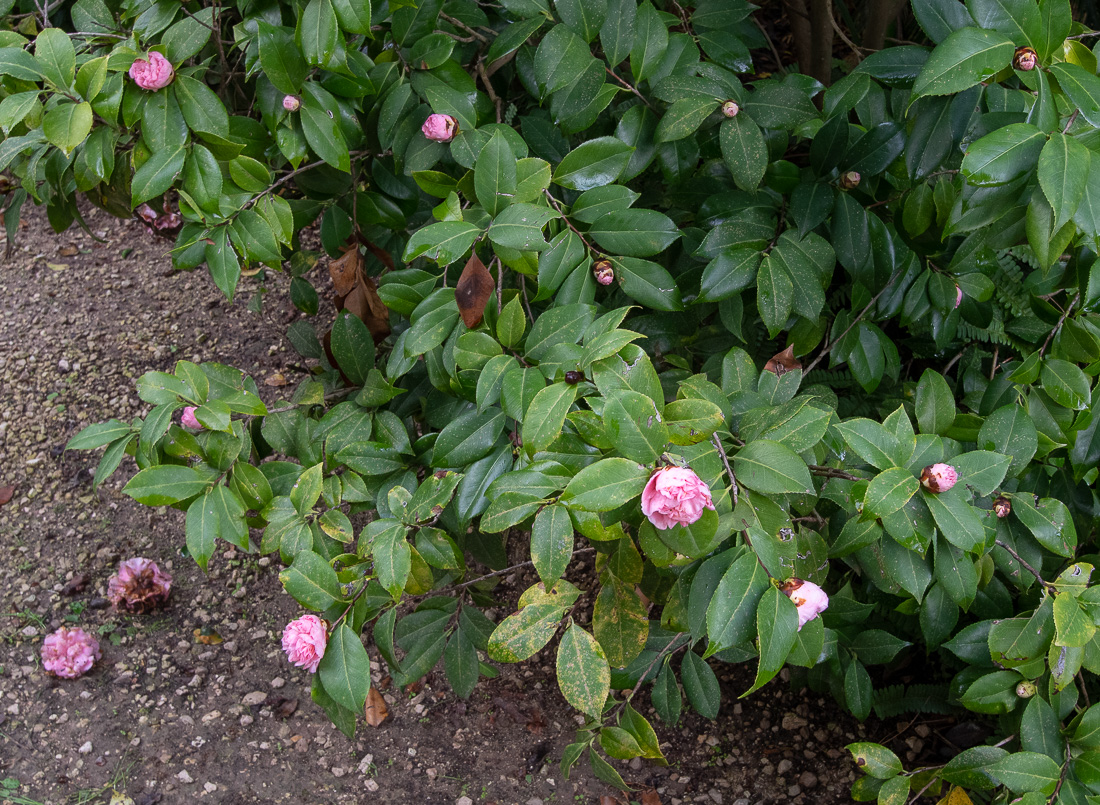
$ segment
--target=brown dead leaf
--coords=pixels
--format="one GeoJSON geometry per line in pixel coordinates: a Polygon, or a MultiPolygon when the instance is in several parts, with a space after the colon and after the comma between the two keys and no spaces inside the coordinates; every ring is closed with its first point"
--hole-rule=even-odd
{"type": "Polygon", "coordinates": [[[369,726],[376,727],[380,726],[389,714],[383,695],[373,686],[369,689],[365,707],[365,719],[369,726]]]}
{"type": "Polygon", "coordinates": [[[643,792],[641,795],[640,801],[641,805],[661,805],[661,800],[659,795],[656,790],[650,789],[643,792]]]}
{"type": "Polygon", "coordinates": [[[347,295],[338,297],[335,301],[337,310],[345,309],[360,318],[366,325],[376,343],[381,342],[390,333],[389,318],[389,310],[378,295],[376,282],[373,278],[360,275],[359,280],[347,295]]]}
{"type": "Polygon", "coordinates": [[[781,376],[787,372],[802,368],[802,363],[794,356],[793,345],[780,352],[773,356],[765,365],[765,370],[781,376]]]}
{"type": "Polygon", "coordinates": [[[79,251],[77,247],[72,245],[67,245],[59,248],[59,254],[62,256],[73,256],[78,255],[79,251]]]}
{"type": "Polygon", "coordinates": [[[266,386],[275,387],[281,387],[286,386],[288,382],[286,377],[281,373],[276,373],[266,378],[264,382],[266,386]]]}
{"type": "Polygon", "coordinates": [[[333,281],[335,291],[338,296],[346,296],[353,288],[361,277],[362,259],[357,246],[350,246],[341,257],[331,260],[329,264],[329,271],[333,281]]]}
{"type": "Polygon", "coordinates": [[[277,717],[281,719],[289,718],[298,708],[298,699],[282,699],[274,709],[277,717]]]}
{"type": "Polygon", "coordinates": [[[11,501],[14,495],[15,489],[14,485],[10,485],[8,486],[0,487],[0,505],[4,505],[11,501]]]}
{"type": "Polygon", "coordinates": [[[492,295],[495,287],[493,277],[475,253],[467,262],[455,288],[456,301],[463,320],[468,328],[473,329],[481,323],[485,307],[492,295]]]}
{"type": "Polygon", "coordinates": [[[532,704],[529,713],[529,717],[526,726],[527,730],[536,736],[540,736],[547,725],[547,722],[543,715],[541,710],[537,704],[532,704]]]}
{"type": "Polygon", "coordinates": [[[62,594],[68,596],[72,596],[83,592],[91,579],[87,574],[82,573],[76,575],[65,584],[62,589],[62,594]]]}
{"type": "Polygon", "coordinates": [[[622,805],[622,801],[614,796],[605,794],[600,797],[599,801],[599,805],[622,805]]]}

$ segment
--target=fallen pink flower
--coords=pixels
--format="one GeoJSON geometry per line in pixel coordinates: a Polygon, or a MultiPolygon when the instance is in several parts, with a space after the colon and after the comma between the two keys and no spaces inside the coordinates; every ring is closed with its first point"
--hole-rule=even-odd
{"type": "Polygon", "coordinates": [[[98,641],[80,628],[62,627],[45,638],[42,649],[43,664],[46,671],[60,677],[72,679],[80,676],[90,670],[96,660],[101,657],[98,641]]]}
{"type": "Polygon", "coordinates": [[[688,526],[699,520],[705,508],[714,509],[709,487],[689,468],[671,466],[660,469],[653,473],[642,492],[641,507],[644,514],[656,528],[664,530],[680,525],[688,526]]]}
{"type": "Polygon", "coordinates": [[[132,612],[145,612],[167,602],[173,578],[152,560],[136,557],[123,561],[120,565],[118,573],[109,580],[107,597],[117,609],[125,609],[132,612]]]}
{"type": "Polygon", "coordinates": [[[325,652],[328,638],[324,621],[316,615],[308,614],[286,624],[282,638],[282,647],[290,662],[296,666],[304,668],[314,674],[325,652]]]}

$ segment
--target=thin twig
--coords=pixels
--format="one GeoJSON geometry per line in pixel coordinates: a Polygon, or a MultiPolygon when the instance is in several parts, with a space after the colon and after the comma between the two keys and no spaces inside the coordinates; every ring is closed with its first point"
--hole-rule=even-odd
{"type": "Polygon", "coordinates": [[[822,477],[855,481],[866,480],[842,470],[834,468],[817,465],[809,465],[809,471],[814,475],[822,477]]]}
{"type": "Polygon", "coordinates": [[[490,269],[495,262],[497,269],[497,275],[496,290],[498,313],[499,317],[503,307],[503,266],[498,256],[494,255],[493,259],[490,264],[490,269]]]}
{"type": "Polygon", "coordinates": [[[495,92],[491,84],[489,77],[486,72],[482,59],[478,58],[475,67],[477,74],[480,77],[490,99],[494,104],[496,120],[497,125],[502,123],[502,102],[495,92]]]}
{"type": "MultiPolygon", "coordinates": [[[[437,590],[433,590],[424,594],[434,596],[453,591],[463,589],[485,580],[509,573],[516,570],[529,566],[533,566],[533,560],[529,560],[509,567],[501,570],[492,572],[468,581],[437,590]]],[[[594,547],[580,548],[572,553],[573,557],[583,554],[595,551],[594,547]]]]}
{"type": "Polygon", "coordinates": [[[1080,109],[1075,109],[1062,131],[1062,135],[1066,134],[1072,125],[1076,120],[1080,112],[1080,109]]]}
{"type": "MultiPolygon", "coordinates": [[[[243,206],[242,210],[255,205],[258,201],[298,175],[307,171],[321,166],[327,163],[322,159],[310,163],[299,167],[285,174],[274,182],[266,189],[255,196],[243,206]]],[[[349,157],[356,157],[368,154],[368,150],[349,152],[349,157]]]]}
{"type": "Polygon", "coordinates": [[[833,29],[849,47],[858,60],[862,61],[863,57],[862,49],[857,46],[846,34],[841,28],[837,22],[832,12],[831,3],[825,3],[825,9],[828,14],[830,23],[833,29]]]}
{"type": "MultiPolygon", "coordinates": [[[[327,401],[341,397],[361,389],[362,387],[354,386],[335,390],[324,395],[324,400],[327,401]]],[[[304,404],[300,403],[273,409],[269,409],[264,416],[268,416],[293,410],[304,404]]]]}
{"type": "Polygon", "coordinates": [[[593,249],[592,245],[577,228],[576,228],[565,214],[559,202],[552,195],[547,188],[543,191],[551,205],[562,217],[566,224],[581,240],[589,250],[593,249]]]}
{"type": "Polygon", "coordinates": [[[1072,40],[1082,39],[1096,36],[1100,36],[1100,31],[1091,31],[1089,32],[1083,33],[1067,37],[1067,39],[1072,40]]]}
{"type": "Polygon", "coordinates": [[[781,73],[785,74],[788,72],[783,59],[780,55],[771,37],[767,32],[756,15],[752,15],[752,19],[761,32],[770,48],[781,73]]]}
{"type": "Polygon", "coordinates": [[[692,642],[690,634],[687,634],[688,641],[678,646],[675,645],[683,635],[678,635],[671,640],[653,659],[642,673],[637,683],[624,700],[618,706],[617,711],[621,711],[625,706],[631,702],[633,698],[639,691],[642,685],[652,670],[666,655],[670,655],[686,646],[690,646],[692,642]]]}
{"type": "Polygon", "coordinates": [[[327,632],[330,637],[344,620],[362,595],[365,593],[369,585],[369,579],[365,579],[362,586],[349,603],[346,609],[336,621],[332,625],[327,632]]]}
{"type": "Polygon", "coordinates": [[[1040,349],[1038,354],[1041,359],[1046,349],[1055,335],[1060,329],[1068,317],[1074,307],[1080,299],[1079,292],[1070,303],[1062,314],[1059,320],[1047,337],[1040,349]]]}
{"type": "Polygon", "coordinates": [[[731,483],[731,499],[734,506],[736,506],[738,502],[737,480],[729,462],[727,455],[721,443],[720,436],[716,433],[712,435],[712,440],[718,451],[723,463],[731,483]]]}
{"type": "Polygon", "coordinates": [[[959,361],[970,345],[963,347],[948,363],[943,369],[942,374],[946,376],[952,367],[959,361]]]}
{"type": "Polygon", "coordinates": [[[652,105],[649,100],[642,95],[634,86],[619,76],[609,67],[605,67],[606,72],[645,103],[646,106],[652,109],[652,105]]]}
{"type": "Polygon", "coordinates": [[[444,13],[440,13],[439,18],[465,31],[472,36],[484,43],[489,43],[490,40],[475,30],[456,18],[444,13]]]}
{"type": "Polygon", "coordinates": [[[1065,761],[1063,762],[1059,779],[1055,788],[1048,800],[1048,805],[1053,805],[1058,800],[1058,796],[1066,776],[1071,757],[1071,747],[1068,737],[1065,741],[1065,761]]]}
{"type": "Polygon", "coordinates": [[[838,337],[826,345],[815,359],[804,370],[803,377],[807,376],[836,345],[841,340],[849,333],[852,329],[868,312],[877,302],[882,295],[890,288],[900,275],[900,269],[893,275],[885,286],[881,289],[838,337]]]}
{"type": "Polygon", "coordinates": [[[1041,585],[1049,590],[1053,591],[1057,588],[1054,584],[1045,580],[1038,571],[1022,558],[1010,545],[999,539],[994,542],[1011,555],[1019,564],[1033,575],[1038,580],[1041,585]]]}
{"type": "Polygon", "coordinates": [[[535,320],[527,297],[525,279],[525,275],[520,272],[519,277],[520,292],[523,304],[526,310],[528,317],[533,325],[535,320]]]}

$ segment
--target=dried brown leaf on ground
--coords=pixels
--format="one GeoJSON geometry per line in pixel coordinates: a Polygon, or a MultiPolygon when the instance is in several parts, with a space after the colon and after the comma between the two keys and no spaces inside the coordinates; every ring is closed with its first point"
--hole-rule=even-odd
{"type": "Polygon", "coordinates": [[[367,724],[373,727],[379,727],[389,714],[389,712],[383,697],[376,687],[372,686],[369,690],[364,709],[365,717],[367,724]]]}
{"type": "Polygon", "coordinates": [[[281,387],[286,386],[288,382],[287,379],[283,373],[279,372],[271,375],[266,378],[264,384],[270,387],[281,387]]]}
{"type": "Polygon", "coordinates": [[[14,495],[15,488],[12,484],[8,486],[0,487],[0,505],[4,505],[11,501],[14,495]]]}
{"type": "Polygon", "coordinates": [[[643,792],[641,795],[640,801],[641,805],[662,805],[660,797],[656,790],[650,789],[643,792]]]}
{"type": "Polygon", "coordinates": [[[765,366],[765,370],[781,376],[787,372],[802,368],[802,363],[794,356],[793,345],[771,357],[765,366]]]}
{"type": "Polygon", "coordinates": [[[456,301],[463,320],[468,328],[473,329],[481,323],[485,307],[492,295],[495,287],[493,277],[475,253],[467,262],[455,288],[456,301]]]}

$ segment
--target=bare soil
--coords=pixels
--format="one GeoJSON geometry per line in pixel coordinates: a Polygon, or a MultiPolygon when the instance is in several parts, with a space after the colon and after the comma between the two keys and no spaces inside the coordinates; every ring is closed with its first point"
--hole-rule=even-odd
{"type": "MultiPolygon", "coordinates": [[[[300,613],[278,584],[278,559],[224,550],[212,559],[208,575],[183,555],[183,513],[140,506],[119,492],[135,468],[128,458],[113,478],[93,492],[90,479],[99,455],[61,452],[68,439],[90,422],[144,415],[133,381],[149,369],[170,370],[178,358],[221,361],[252,373],[271,402],[280,391],[263,383],[280,372],[293,387],[305,370],[281,334],[300,315],[287,301],[285,276],[268,274],[262,315],[244,309],[260,278],[246,278],[235,303],[225,301],[204,272],[173,273],[167,245],[139,224],[88,210],[91,235],[76,228],[58,236],[37,209],[25,217],[13,254],[0,268],[0,488],[14,486],[13,496],[0,509],[0,802],[5,803],[355,803],[549,803],[627,801],[580,765],[566,781],[558,768],[562,750],[573,738],[575,715],[557,692],[550,651],[480,684],[468,702],[455,697],[438,668],[418,691],[384,690],[391,717],[378,729],[361,724],[353,741],[336,731],[309,698],[309,674],[288,665],[278,644],[283,624],[300,613]],[[112,611],[103,596],[120,558],[152,557],[176,579],[166,608],[134,617],[112,611]],[[88,676],[62,681],[43,673],[39,654],[43,636],[66,623],[98,634],[104,655],[88,676]]],[[[648,788],[647,803],[707,802],[722,805],[847,802],[856,771],[843,746],[854,740],[884,740],[911,762],[936,750],[935,721],[857,722],[817,693],[792,689],[780,678],[742,702],[736,697],[751,685],[753,667],[715,666],[723,685],[723,710],[715,723],[687,711],[674,728],[659,723],[644,692],[638,708],[653,720],[671,765],[617,763],[637,802],[648,788]]],[[[498,594],[513,599],[534,580],[521,573],[504,579],[498,594]]],[[[375,668],[374,684],[383,684],[384,666],[375,668]]],[[[324,264],[313,275],[320,288],[324,264]]]]}

